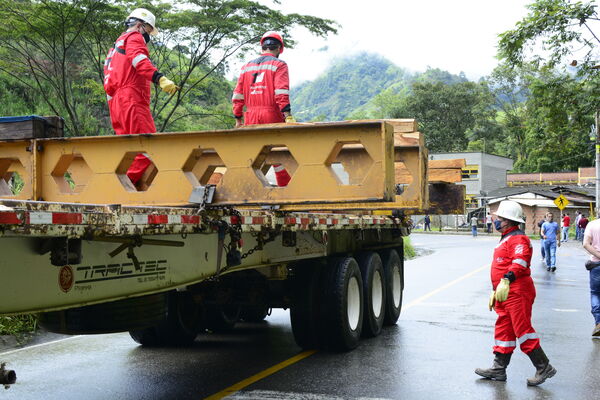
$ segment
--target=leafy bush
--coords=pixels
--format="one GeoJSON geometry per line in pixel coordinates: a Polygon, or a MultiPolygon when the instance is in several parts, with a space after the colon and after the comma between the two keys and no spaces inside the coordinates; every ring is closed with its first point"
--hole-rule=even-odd
{"type": "Polygon", "coordinates": [[[25,333],[29,333],[34,332],[37,328],[37,318],[33,315],[14,315],[12,316],[8,316],[0,317],[0,335],[13,335],[25,333]]]}

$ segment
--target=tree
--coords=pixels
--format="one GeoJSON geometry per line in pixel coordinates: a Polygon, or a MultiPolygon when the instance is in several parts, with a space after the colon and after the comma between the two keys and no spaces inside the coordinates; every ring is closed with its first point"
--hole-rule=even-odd
{"type": "Polygon", "coordinates": [[[495,111],[492,109],[493,99],[486,85],[473,82],[463,82],[450,85],[439,82],[415,82],[412,86],[412,91],[407,100],[405,114],[398,116],[415,118],[419,121],[420,129],[424,132],[428,149],[433,152],[463,151],[467,149],[469,141],[486,138],[491,134],[489,130],[491,125],[485,121],[489,119],[493,120],[495,111]]]}
{"type": "Polygon", "coordinates": [[[600,39],[592,29],[591,23],[599,20],[595,5],[591,2],[574,2],[570,0],[537,0],[526,7],[530,10],[528,15],[516,24],[516,28],[501,34],[498,46],[498,54],[501,59],[505,59],[508,65],[515,66],[528,62],[553,68],[560,65],[566,59],[573,60],[573,53],[576,48],[583,56],[581,74],[590,74],[590,68],[598,63],[597,47],[600,43],[600,39]]]}

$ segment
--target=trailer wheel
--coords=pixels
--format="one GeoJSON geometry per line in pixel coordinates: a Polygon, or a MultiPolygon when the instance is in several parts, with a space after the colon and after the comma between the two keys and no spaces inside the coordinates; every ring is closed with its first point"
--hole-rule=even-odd
{"type": "Polygon", "coordinates": [[[168,295],[168,304],[166,317],[156,326],[138,330],[131,330],[129,333],[133,340],[144,346],[187,346],[192,344],[197,336],[202,319],[202,315],[200,306],[194,302],[193,298],[189,292],[170,292],[168,295]]]}
{"type": "Polygon", "coordinates": [[[328,344],[331,349],[341,351],[348,351],[357,347],[361,335],[363,323],[363,285],[360,270],[355,259],[350,257],[334,258],[327,269],[322,289],[323,303],[325,307],[322,321],[326,325],[328,344]]]}
{"type": "Polygon", "coordinates": [[[38,323],[50,332],[69,334],[95,334],[123,332],[133,329],[141,329],[157,324],[164,319],[167,309],[166,293],[155,294],[76,308],[39,314],[38,323]]]}
{"type": "Polygon", "coordinates": [[[298,346],[305,350],[319,348],[319,331],[321,328],[319,322],[319,287],[320,271],[312,265],[301,264],[295,267],[295,274],[292,280],[292,287],[290,313],[290,319],[294,338],[298,346]]]}
{"type": "Polygon", "coordinates": [[[240,317],[243,321],[250,322],[256,322],[254,323],[262,322],[269,314],[269,307],[265,306],[248,306],[241,309],[240,317]]]}
{"type": "Polygon", "coordinates": [[[383,266],[385,275],[386,289],[386,301],[384,325],[395,325],[401,313],[403,292],[403,262],[397,251],[392,249],[393,250],[387,250],[382,252],[381,257],[383,261],[383,266]]]}
{"type": "Polygon", "coordinates": [[[239,305],[216,305],[207,309],[206,320],[206,327],[210,330],[217,333],[224,333],[232,331],[240,318],[241,309],[239,305]]]}
{"type": "Polygon", "coordinates": [[[373,337],[378,336],[381,332],[385,315],[385,298],[386,292],[385,284],[386,280],[382,263],[380,256],[374,252],[367,252],[360,255],[358,259],[363,283],[364,303],[364,313],[362,334],[366,337],[373,337]]]}

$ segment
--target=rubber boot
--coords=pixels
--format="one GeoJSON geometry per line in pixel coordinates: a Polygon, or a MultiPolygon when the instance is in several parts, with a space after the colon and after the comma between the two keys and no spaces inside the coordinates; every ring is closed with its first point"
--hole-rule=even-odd
{"type": "Polygon", "coordinates": [[[554,376],[557,372],[555,368],[551,366],[547,357],[541,347],[538,347],[528,354],[527,354],[531,360],[536,369],[536,373],[534,377],[527,379],[527,386],[537,386],[541,384],[550,378],[554,376]]]}
{"type": "Polygon", "coordinates": [[[507,377],[506,373],[506,369],[509,364],[512,354],[511,352],[507,354],[503,353],[495,352],[495,356],[492,367],[488,369],[476,368],[475,373],[485,378],[500,381],[506,381],[507,377]]]}

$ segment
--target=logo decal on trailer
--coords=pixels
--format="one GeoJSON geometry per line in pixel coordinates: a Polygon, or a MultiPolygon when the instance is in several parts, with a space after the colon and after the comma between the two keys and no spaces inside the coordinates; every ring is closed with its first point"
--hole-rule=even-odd
{"type": "Polygon", "coordinates": [[[69,292],[73,285],[74,281],[74,274],[71,266],[66,265],[62,267],[59,271],[59,286],[62,291],[66,293],[69,292]]]}

